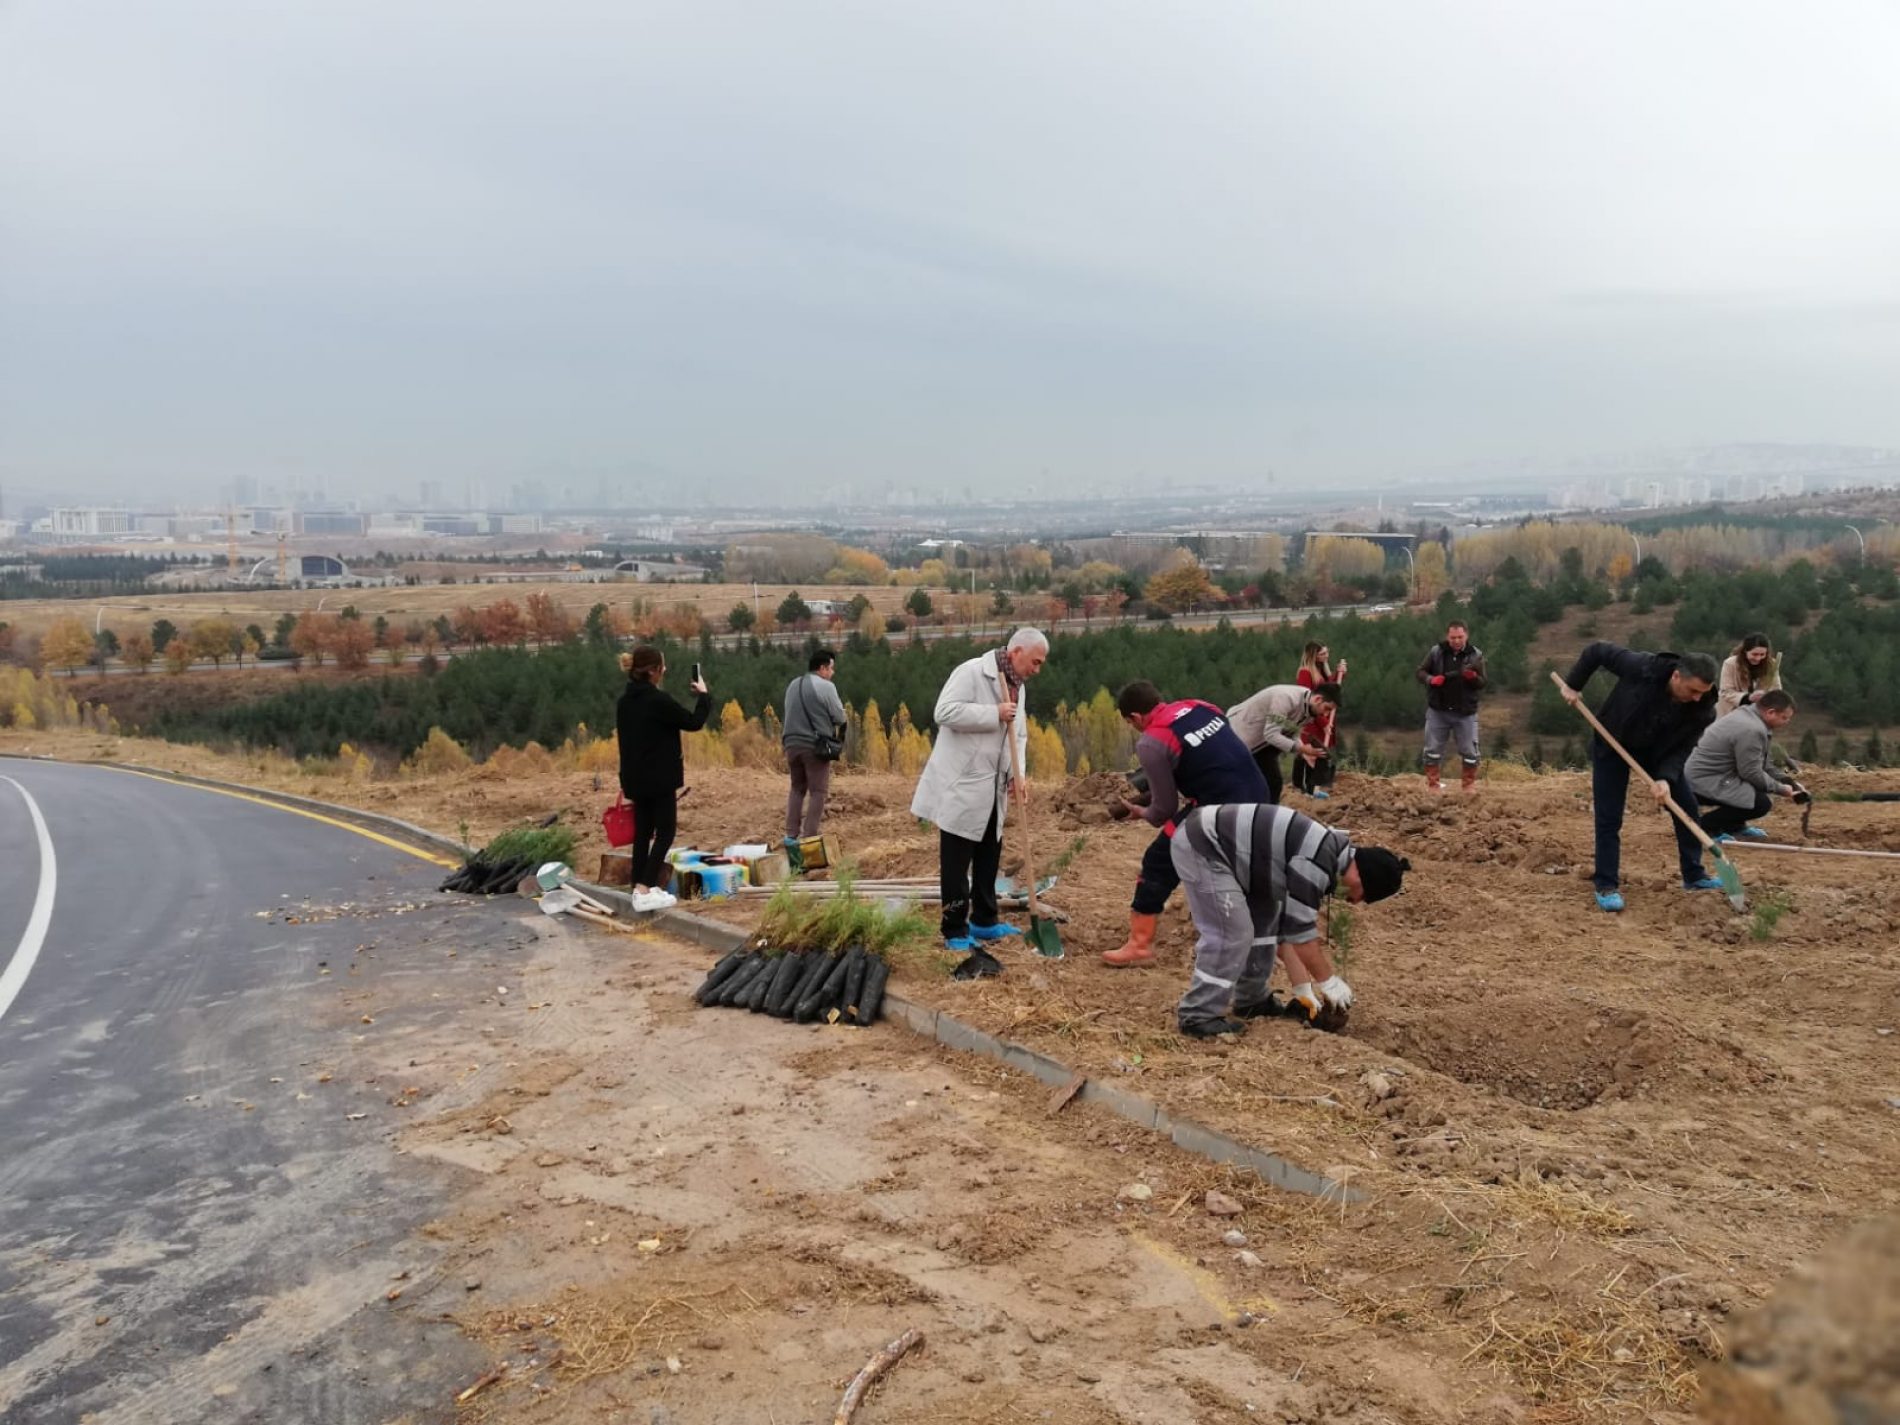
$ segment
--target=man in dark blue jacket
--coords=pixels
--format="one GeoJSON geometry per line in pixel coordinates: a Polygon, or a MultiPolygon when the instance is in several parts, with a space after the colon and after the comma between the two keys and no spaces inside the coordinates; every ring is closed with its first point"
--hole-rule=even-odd
{"type": "MultiPolygon", "coordinates": [[[[1718,664],[1709,654],[1643,653],[1602,641],[1588,645],[1565,678],[1564,696],[1574,707],[1593,673],[1604,668],[1618,680],[1597,715],[1604,728],[1633,756],[1652,780],[1650,789],[1659,806],[1671,796],[1688,815],[1695,816],[1696,798],[1685,771],[1687,759],[1702,734],[1715,720],[1718,664]]],[[[1613,912],[1624,909],[1620,886],[1620,834],[1630,775],[1628,764],[1594,734],[1591,749],[1595,834],[1594,883],[1598,908],[1613,912]]],[[[1681,822],[1671,817],[1677,840],[1682,885],[1689,890],[1720,889],[1720,881],[1705,871],[1700,843],[1681,822]]]]}
{"type": "Polygon", "coordinates": [[[1125,802],[1126,809],[1160,830],[1143,857],[1131,908],[1129,941],[1103,954],[1103,962],[1114,969],[1153,964],[1153,942],[1160,912],[1179,881],[1170,849],[1177,821],[1194,807],[1269,801],[1268,783],[1255,759],[1218,706],[1192,699],[1167,702],[1152,682],[1136,681],[1120,690],[1117,709],[1139,735],[1134,750],[1147,781],[1148,803],[1125,802]]]}

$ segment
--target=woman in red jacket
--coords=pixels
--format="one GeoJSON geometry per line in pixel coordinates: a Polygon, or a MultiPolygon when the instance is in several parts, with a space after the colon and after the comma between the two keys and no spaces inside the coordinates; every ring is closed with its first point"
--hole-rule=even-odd
{"type": "MultiPolygon", "coordinates": [[[[1305,645],[1296,680],[1299,685],[1310,689],[1326,683],[1343,683],[1347,670],[1347,661],[1342,658],[1335,666],[1330,663],[1330,650],[1322,642],[1310,641],[1305,645]]],[[[1296,789],[1318,799],[1328,799],[1331,793],[1326,789],[1332,779],[1334,770],[1329,755],[1311,764],[1297,757],[1291,775],[1296,789]]],[[[1329,749],[1333,740],[1333,727],[1336,711],[1309,721],[1301,730],[1301,740],[1329,749]]]]}

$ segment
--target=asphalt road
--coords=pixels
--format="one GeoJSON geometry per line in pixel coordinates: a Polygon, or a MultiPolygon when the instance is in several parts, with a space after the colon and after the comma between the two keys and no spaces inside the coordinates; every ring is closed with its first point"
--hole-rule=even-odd
{"type": "Polygon", "coordinates": [[[441,1038],[459,1003],[535,929],[521,911],[436,893],[442,865],[346,828],[261,803],[107,768],[0,759],[0,1418],[6,1425],[141,1422],[452,1420],[452,1391],[483,1367],[453,1327],[425,1308],[432,1264],[428,1240],[411,1235],[452,1193],[451,1171],[401,1156],[387,1103],[399,1089],[375,1078],[392,1041],[366,1045],[371,1033],[441,1038]],[[408,1013],[374,1031],[358,1028],[348,998],[401,987],[408,1013]],[[400,1272],[407,1302],[385,1299],[400,1272]]]}

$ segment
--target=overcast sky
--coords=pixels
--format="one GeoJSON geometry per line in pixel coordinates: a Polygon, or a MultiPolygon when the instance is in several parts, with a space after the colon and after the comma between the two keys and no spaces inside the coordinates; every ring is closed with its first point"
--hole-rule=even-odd
{"type": "Polygon", "coordinates": [[[0,481],[126,497],[249,476],[323,479],[336,492],[568,475],[765,489],[792,479],[991,489],[1158,479],[1305,482],[1400,476],[1462,461],[1739,440],[1900,445],[1900,6],[1889,0],[1416,3],[895,0],[535,0],[0,0],[0,481]]]}

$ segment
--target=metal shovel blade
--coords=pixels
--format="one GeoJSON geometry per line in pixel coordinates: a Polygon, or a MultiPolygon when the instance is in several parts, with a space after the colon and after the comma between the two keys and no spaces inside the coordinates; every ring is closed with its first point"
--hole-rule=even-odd
{"type": "Polygon", "coordinates": [[[1057,925],[1052,921],[1045,920],[1033,913],[1029,919],[1029,923],[1025,938],[1030,948],[1040,957],[1058,959],[1065,957],[1057,925]]]}

